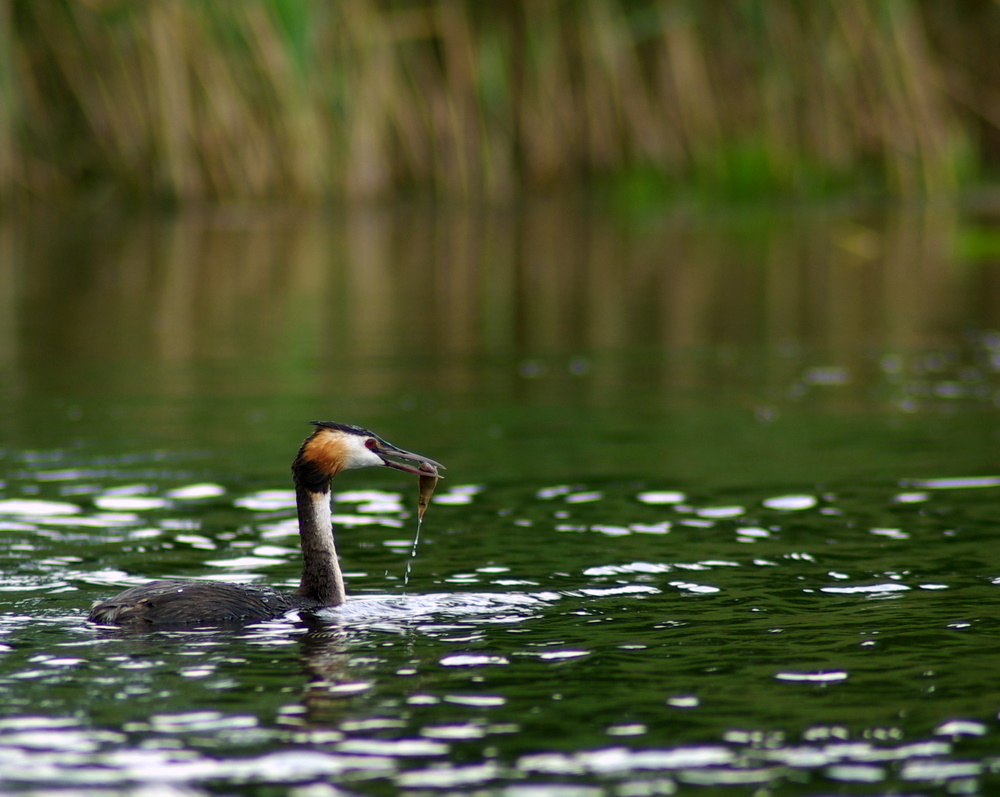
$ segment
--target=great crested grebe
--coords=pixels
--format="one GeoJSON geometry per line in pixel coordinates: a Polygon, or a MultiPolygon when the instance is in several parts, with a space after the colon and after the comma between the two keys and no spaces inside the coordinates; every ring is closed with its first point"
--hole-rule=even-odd
{"type": "Polygon", "coordinates": [[[108,600],[95,603],[87,619],[98,624],[137,626],[217,625],[255,622],[279,617],[290,610],[337,606],[345,602],[345,589],[335,546],[330,501],[330,482],[340,471],[376,466],[385,466],[420,476],[421,484],[443,466],[426,457],[399,449],[364,428],[340,423],[313,421],[316,429],[302,444],[292,464],[303,564],[300,586],[293,593],[256,585],[194,580],[159,580],[128,589],[108,600]]]}

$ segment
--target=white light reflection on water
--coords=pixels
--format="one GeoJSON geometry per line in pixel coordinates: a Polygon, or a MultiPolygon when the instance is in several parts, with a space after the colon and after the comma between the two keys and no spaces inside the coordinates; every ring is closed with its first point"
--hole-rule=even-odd
{"type": "Polygon", "coordinates": [[[445,667],[476,667],[488,665],[506,665],[511,663],[507,657],[499,655],[477,654],[455,654],[441,659],[439,663],[445,667]]]}
{"type": "Polygon", "coordinates": [[[120,495],[104,495],[93,498],[95,506],[104,509],[116,511],[143,511],[168,507],[169,502],[162,498],[142,496],[120,495]]]}
{"type": "Polygon", "coordinates": [[[645,504],[652,505],[662,505],[677,504],[686,500],[686,496],[683,492],[675,491],[648,491],[640,493],[636,496],[637,500],[645,504]]]}
{"type": "Polygon", "coordinates": [[[6,499],[0,501],[0,515],[15,515],[44,518],[44,517],[63,516],[81,512],[82,508],[78,505],[61,502],[33,499],[6,499]]]}
{"type": "Polygon", "coordinates": [[[717,506],[715,507],[707,507],[697,508],[695,511],[699,517],[713,519],[724,519],[738,517],[745,513],[745,508],[741,506],[717,506]]]}
{"type": "Polygon", "coordinates": [[[281,558],[271,558],[260,556],[239,556],[228,559],[214,560],[206,560],[205,565],[213,567],[239,569],[261,567],[271,567],[285,564],[285,559],[281,558]]]}
{"type": "Polygon", "coordinates": [[[846,672],[835,671],[833,672],[780,672],[774,675],[775,680],[793,682],[819,683],[823,684],[837,682],[847,680],[848,676],[846,672]]]}
{"type": "Polygon", "coordinates": [[[624,747],[614,747],[568,754],[548,753],[526,755],[518,760],[516,767],[519,771],[552,774],[570,774],[577,775],[587,773],[610,774],[648,770],[661,771],[715,767],[732,764],[736,761],[733,752],[723,747],[709,746],[671,749],[634,750],[624,747]]]}
{"type": "Polygon", "coordinates": [[[165,491],[165,497],[177,500],[192,501],[222,496],[226,493],[225,488],[220,485],[212,483],[201,483],[197,484],[193,484],[165,491]]]}
{"type": "MultiPolygon", "coordinates": [[[[86,731],[80,746],[30,751],[15,743],[8,748],[0,735],[0,747],[8,754],[4,767],[8,772],[9,783],[34,784],[57,783],[64,788],[109,787],[121,784],[181,784],[198,785],[226,779],[234,783],[302,783],[318,777],[338,777],[349,773],[364,777],[394,773],[396,765],[393,759],[371,755],[352,755],[291,748],[254,757],[212,757],[193,749],[160,750],[152,748],[130,750],[126,748],[95,751],[92,731],[86,731]]],[[[65,745],[66,732],[44,735],[48,745],[65,745]]]]}
{"type": "Polygon", "coordinates": [[[934,730],[935,735],[957,738],[963,736],[970,736],[977,737],[986,735],[988,731],[988,726],[981,722],[961,720],[953,720],[945,723],[934,730]]]}
{"type": "Polygon", "coordinates": [[[806,495],[787,495],[767,499],[763,501],[763,505],[768,508],[786,511],[799,511],[812,508],[816,506],[818,502],[816,496],[806,495]]]}
{"type": "MultiPolygon", "coordinates": [[[[722,789],[789,782],[788,767],[820,791],[823,784],[959,784],[988,775],[984,762],[963,760],[952,745],[991,737],[991,718],[945,708],[928,727],[864,740],[870,726],[838,713],[874,685],[870,662],[849,651],[878,651],[889,675],[903,683],[894,699],[935,700],[927,686],[948,687],[951,653],[925,649],[894,665],[907,619],[922,633],[975,637],[982,620],[967,602],[962,611],[936,607],[959,584],[982,600],[995,572],[977,581],[915,558],[937,539],[927,501],[898,501],[899,486],[888,485],[868,507],[797,491],[691,497],[691,504],[635,500],[636,488],[580,485],[552,497],[587,496],[588,500],[551,503],[534,488],[494,503],[489,487],[470,493],[484,516],[498,507],[493,533],[469,545],[462,503],[442,504],[430,523],[422,593],[356,594],[345,607],[320,614],[335,642],[316,657],[346,660],[313,681],[302,618],[251,626],[230,637],[191,634],[164,640],[101,636],[82,624],[80,612],[48,625],[48,647],[21,654],[36,616],[22,612],[0,624],[0,689],[8,711],[26,711],[40,695],[86,683],[111,707],[116,692],[138,702],[128,722],[88,725],[86,718],[19,729],[0,725],[0,777],[42,788],[55,781],[80,790],[142,785],[197,791],[218,785],[343,783],[358,791],[404,788],[446,790],[602,787],[621,794],[664,793],[693,783],[722,789]],[[787,714],[762,718],[761,727],[786,727],[786,737],[731,733],[754,712],[728,717],[726,706],[740,706],[748,687],[787,714]],[[571,739],[578,726],[590,729],[587,741],[572,750],[552,744],[554,733],[571,739]],[[813,732],[818,718],[837,716],[844,731],[824,738],[813,732]],[[879,597],[893,597],[898,614],[880,615],[879,597]],[[448,583],[475,584],[475,592],[448,592],[448,583]],[[818,508],[833,501],[843,514],[824,516],[818,508]],[[684,737],[688,722],[703,741],[703,745],[684,737]],[[556,523],[583,533],[558,535],[556,523]],[[553,521],[552,508],[570,515],[553,521]],[[822,702],[835,693],[844,704],[822,702]]],[[[8,515],[23,528],[4,532],[30,544],[30,566],[0,579],[29,598],[55,588],[51,573],[78,587],[139,583],[125,568],[100,569],[86,545],[101,546],[101,562],[117,561],[108,542],[193,557],[196,576],[244,580],[299,559],[288,491],[263,491],[214,503],[251,516],[236,538],[215,535],[196,508],[111,513],[90,502],[62,515],[8,515]],[[80,555],[65,559],[68,534],[79,535],[80,555]]],[[[349,565],[360,552],[380,563],[402,554],[407,508],[393,493],[359,491],[341,502],[343,548],[349,565]]],[[[363,562],[350,583],[389,592],[382,568],[363,562]]],[[[982,547],[960,535],[949,542],[968,557],[982,547]]],[[[946,525],[968,532],[953,509],[946,525]]]]}
{"type": "Polygon", "coordinates": [[[913,486],[939,490],[964,489],[976,489],[1000,486],[1000,476],[975,476],[971,477],[941,478],[910,482],[913,486]]]}
{"type": "MultiPolygon", "coordinates": [[[[681,783],[728,785],[773,781],[781,775],[774,765],[788,766],[803,771],[823,769],[829,777],[844,782],[872,782],[887,775],[886,763],[899,762],[902,779],[920,782],[948,781],[984,772],[981,763],[942,759],[951,752],[949,744],[928,743],[883,749],[859,742],[760,749],[715,745],[639,748],[616,746],[571,752],[539,751],[522,755],[508,765],[501,761],[461,764],[447,760],[455,753],[454,744],[484,739],[509,728],[496,729],[480,721],[422,727],[419,737],[333,739],[327,750],[301,747],[263,753],[255,757],[210,755],[192,748],[127,750],[120,747],[126,740],[126,734],[90,730],[40,717],[33,730],[0,729],[0,747],[6,754],[0,768],[17,767],[17,783],[59,782],[76,788],[137,784],[206,785],[221,779],[236,783],[306,783],[318,778],[349,776],[355,783],[390,778],[398,785],[443,788],[483,784],[514,777],[556,777],[570,789],[572,783],[582,787],[587,776],[599,775],[624,785],[639,773],[657,773],[681,783]]],[[[164,734],[199,730],[204,733],[254,729],[255,717],[226,716],[206,712],[176,724],[170,716],[153,718],[151,727],[164,734]]],[[[641,725],[610,726],[615,736],[641,735],[641,725]]]]}
{"type": "Polygon", "coordinates": [[[911,588],[907,585],[896,583],[881,583],[870,585],[838,586],[821,587],[819,591],[832,594],[843,594],[848,595],[853,594],[882,595],[909,591],[911,588]]]}
{"type": "Polygon", "coordinates": [[[267,512],[280,510],[295,509],[296,503],[294,490],[286,489],[273,489],[260,491],[250,495],[237,498],[234,502],[234,506],[255,511],[267,512]]]}

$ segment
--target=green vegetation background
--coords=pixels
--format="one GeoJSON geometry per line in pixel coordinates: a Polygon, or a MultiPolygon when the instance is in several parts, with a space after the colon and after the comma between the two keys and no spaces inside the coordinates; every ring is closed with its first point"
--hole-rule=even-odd
{"type": "Polygon", "coordinates": [[[494,200],[529,192],[597,185],[637,202],[675,196],[825,196],[845,192],[913,197],[952,192],[995,178],[1000,154],[1000,2],[991,0],[348,0],[0,0],[0,197],[139,197],[160,203],[294,202],[396,195],[402,192],[494,200]]]}

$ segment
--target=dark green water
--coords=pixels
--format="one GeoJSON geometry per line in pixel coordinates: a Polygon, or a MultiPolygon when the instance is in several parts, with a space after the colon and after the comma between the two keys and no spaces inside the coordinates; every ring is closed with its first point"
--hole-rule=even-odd
{"type": "Polygon", "coordinates": [[[0,785],[3,793],[330,794],[988,794],[1000,787],[1000,554],[1000,262],[970,245],[996,235],[986,222],[952,212],[705,219],[676,215],[628,223],[580,207],[548,204],[513,213],[364,212],[348,216],[232,215],[180,220],[32,219],[0,230],[0,785]],[[449,466],[410,561],[417,484],[393,471],[358,470],[337,479],[338,542],[353,600],[350,610],[238,629],[122,635],[86,624],[90,602],[145,579],[172,576],[296,584],[298,556],[288,465],[312,418],[359,423],[449,466]]]}

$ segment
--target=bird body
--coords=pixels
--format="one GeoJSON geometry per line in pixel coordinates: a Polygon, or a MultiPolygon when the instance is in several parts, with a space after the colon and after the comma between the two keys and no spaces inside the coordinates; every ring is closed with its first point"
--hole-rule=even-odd
{"type": "Polygon", "coordinates": [[[91,611],[89,620],[104,625],[140,626],[228,625],[258,622],[279,617],[291,610],[317,608],[322,605],[318,601],[289,592],[251,584],[188,580],[157,580],[124,591],[114,597],[96,604],[91,611]]]}
{"type": "Polygon", "coordinates": [[[256,585],[194,580],[159,580],[128,589],[114,597],[94,604],[88,619],[95,623],[139,627],[239,624],[277,618],[292,610],[338,606],[345,601],[346,595],[335,544],[330,503],[330,482],[342,470],[380,466],[389,467],[426,478],[428,473],[436,475],[441,465],[428,458],[399,449],[364,428],[331,422],[313,422],[317,428],[302,444],[292,465],[303,563],[300,585],[293,593],[256,585]]]}

